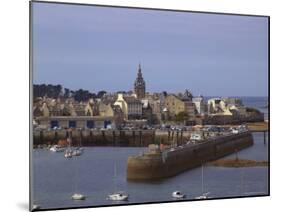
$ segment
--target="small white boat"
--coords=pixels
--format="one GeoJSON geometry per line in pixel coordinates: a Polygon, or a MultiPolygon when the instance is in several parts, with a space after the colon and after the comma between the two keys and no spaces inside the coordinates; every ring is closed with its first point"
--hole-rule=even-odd
{"type": "Polygon", "coordinates": [[[71,158],[72,156],[72,151],[69,149],[65,151],[65,153],[64,157],[67,158],[71,158]]]}
{"type": "Polygon", "coordinates": [[[118,193],[115,193],[108,195],[108,199],[114,201],[127,201],[129,196],[130,195],[120,192],[116,192],[118,193]]]}
{"type": "Polygon", "coordinates": [[[36,210],[41,208],[40,205],[34,204],[32,208],[32,210],[36,210]]]}
{"type": "Polygon", "coordinates": [[[231,133],[232,132],[234,134],[238,134],[239,132],[239,130],[237,129],[232,129],[231,133]]]}
{"type": "Polygon", "coordinates": [[[196,199],[208,199],[208,196],[209,192],[208,192],[206,193],[205,193],[195,198],[196,199]]]}
{"type": "Polygon", "coordinates": [[[182,192],[178,191],[174,191],[172,194],[172,197],[177,199],[181,199],[185,197],[185,196],[182,192]]]}
{"type": "Polygon", "coordinates": [[[74,193],[76,194],[73,194],[71,198],[74,200],[84,200],[87,198],[82,194],[74,193]]]}
{"type": "Polygon", "coordinates": [[[51,147],[50,150],[50,151],[55,152],[62,152],[66,149],[58,145],[55,145],[51,147]]]}
{"type": "Polygon", "coordinates": [[[83,151],[83,148],[76,148],[74,151],[73,149],[72,156],[78,156],[82,155],[83,151]]]}

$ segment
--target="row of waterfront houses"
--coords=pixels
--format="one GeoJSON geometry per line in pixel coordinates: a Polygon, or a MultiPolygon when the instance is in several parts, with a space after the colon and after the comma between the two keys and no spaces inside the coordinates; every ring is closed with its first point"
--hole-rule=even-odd
{"type": "Polygon", "coordinates": [[[180,97],[174,94],[167,94],[165,97],[160,94],[158,99],[155,94],[153,95],[147,94],[145,98],[140,100],[134,95],[115,94],[117,96],[110,101],[106,99],[91,99],[87,102],[78,103],[71,99],[63,100],[59,99],[39,98],[34,104],[33,113],[35,122],[38,124],[53,128],[56,127],[70,127],[105,128],[109,125],[113,125],[110,127],[116,127],[133,122],[152,125],[165,123],[174,121],[176,116],[183,112],[187,115],[187,120],[185,120],[185,124],[202,124],[202,121],[211,117],[225,117],[229,118],[246,117],[248,113],[246,108],[240,101],[229,98],[215,98],[205,101],[203,97],[187,98],[180,97]]]}

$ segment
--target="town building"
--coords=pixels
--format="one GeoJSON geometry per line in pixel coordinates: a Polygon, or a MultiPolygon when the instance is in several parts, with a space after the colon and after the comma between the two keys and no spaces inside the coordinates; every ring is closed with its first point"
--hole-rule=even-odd
{"type": "Polygon", "coordinates": [[[119,93],[116,100],[113,104],[115,106],[119,106],[121,109],[124,115],[125,119],[128,119],[128,106],[124,98],[123,99],[123,94],[121,93],[119,93]]]}
{"type": "Polygon", "coordinates": [[[130,119],[141,119],[142,117],[142,105],[141,101],[134,96],[124,96],[123,94],[119,93],[117,99],[114,103],[114,105],[119,106],[123,112],[125,117],[125,119],[129,120],[130,119]]]}
{"type": "Polygon", "coordinates": [[[128,119],[141,119],[142,117],[142,104],[140,100],[133,96],[125,96],[124,99],[127,105],[128,111],[128,119]]]}
{"type": "Polygon", "coordinates": [[[174,119],[176,115],[177,115],[181,112],[185,112],[187,114],[188,118],[188,123],[190,123],[194,122],[195,118],[195,106],[191,100],[190,99],[190,98],[183,97],[182,99],[177,96],[173,94],[168,94],[165,99],[165,104],[164,102],[165,108],[163,108],[163,112],[164,112],[166,117],[167,117],[167,113],[170,118],[170,119],[174,119]]]}
{"type": "Polygon", "coordinates": [[[147,99],[143,99],[142,101],[141,99],[142,107],[142,119],[143,119],[147,120],[147,124],[151,125],[152,123],[153,125],[153,116],[152,109],[148,100],[147,99]]]}
{"type": "Polygon", "coordinates": [[[161,105],[161,100],[160,95],[156,94],[151,94],[153,95],[148,94],[150,95],[147,95],[147,99],[150,107],[151,107],[152,113],[152,123],[155,124],[160,124],[162,118],[161,117],[162,112],[161,109],[162,108],[161,105]]]}
{"type": "Polygon", "coordinates": [[[223,113],[226,105],[225,104],[221,99],[222,98],[211,98],[213,99],[209,99],[208,102],[208,114],[210,114],[223,113]]]}
{"type": "Polygon", "coordinates": [[[99,109],[99,115],[103,117],[110,116],[114,116],[114,111],[111,105],[112,104],[107,104],[103,102],[100,102],[98,107],[99,109]]]}
{"type": "Polygon", "coordinates": [[[170,116],[174,116],[179,113],[184,111],[184,104],[182,100],[176,96],[172,94],[170,94],[166,96],[165,101],[165,107],[166,109],[164,110],[168,111],[170,116]]]}
{"type": "Polygon", "coordinates": [[[208,100],[208,111],[209,115],[215,114],[218,115],[225,115],[242,116],[247,116],[246,107],[244,107],[241,100],[236,98],[213,98],[208,100]]]}
{"type": "Polygon", "coordinates": [[[198,97],[194,97],[193,96],[192,101],[194,104],[196,109],[196,113],[200,115],[205,115],[207,112],[207,105],[205,101],[204,102],[204,97],[200,95],[198,97]]]}
{"type": "Polygon", "coordinates": [[[186,123],[190,124],[194,124],[195,118],[195,109],[196,111],[194,103],[191,101],[184,101],[184,112],[186,112],[188,117],[188,122],[186,123]]]}
{"type": "Polygon", "coordinates": [[[108,104],[91,99],[87,102],[77,102],[70,100],[64,101],[60,101],[53,99],[46,99],[36,102],[33,109],[34,121],[39,125],[44,128],[103,128],[120,126],[124,121],[124,116],[122,111],[119,107],[108,104]]]}

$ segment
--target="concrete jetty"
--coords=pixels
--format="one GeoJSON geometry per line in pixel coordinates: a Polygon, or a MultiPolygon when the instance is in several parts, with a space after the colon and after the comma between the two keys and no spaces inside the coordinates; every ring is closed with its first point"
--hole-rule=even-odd
{"type": "Polygon", "coordinates": [[[169,177],[173,176],[179,173],[201,165],[205,163],[222,157],[253,145],[253,139],[252,135],[250,131],[247,131],[236,134],[232,134],[214,137],[206,139],[200,142],[186,144],[171,148],[161,151],[160,149],[157,151],[151,151],[139,156],[132,156],[128,158],[127,165],[127,179],[132,180],[150,180],[169,177]]]}

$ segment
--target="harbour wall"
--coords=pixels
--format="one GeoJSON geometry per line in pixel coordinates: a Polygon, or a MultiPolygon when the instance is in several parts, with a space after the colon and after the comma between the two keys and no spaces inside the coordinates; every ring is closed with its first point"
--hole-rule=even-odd
{"type": "Polygon", "coordinates": [[[71,136],[73,145],[92,146],[133,146],[138,147],[147,146],[154,143],[159,144],[169,144],[172,142],[179,144],[184,142],[189,139],[190,133],[186,132],[170,131],[158,132],[154,130],[96,130],[82,130],[74,129],[70,131],[62,129],[62,130],[49,130],[33,131],[33,143],[35,146],[42,145],[52,145],[57,144],[61,140],[65,140],[71,136]]]}
{"type": "Polygon", "coordinates": [[[61,140],[66,140],[67,137],[72,137],[72,145],[93,146],[146,146],[151,143],[153,143],[155,139],[155,135],[154,131],[150,130],[133,131],[119,130],[74,130],[70,131],[64,130],[53,130],[51,131],[38,131],[33,133],[33,141],[34,145],[42,145],[46,144],[50,145],[57,144],[61,140]]]}
{"type": "Polygon", "coordinates": [[[253,138],[250,132],[240,133],[240,134],[217,137],[218,138],[211,138],[202,143],[194,145],[179,147],[176,148],[172,151],[163,151],[162,153],[146,154],[139,156],[133,156],[128,158],[127,167],[127,179],[132,180],[150,180],[169,177],[201,165],[205,163],[222,157],[253,145],[253,138]]]}

